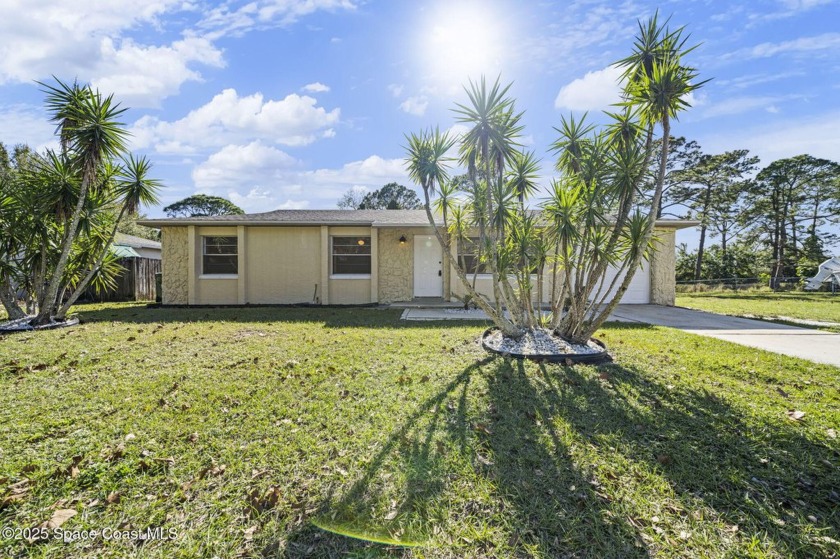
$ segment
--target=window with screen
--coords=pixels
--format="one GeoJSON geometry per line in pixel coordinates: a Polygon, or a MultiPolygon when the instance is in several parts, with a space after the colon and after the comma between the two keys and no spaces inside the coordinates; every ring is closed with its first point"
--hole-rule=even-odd
{"type": "Polygon", "coordinates": [[[465,271],[469,274],[485,272],[484,265],[479,260],[479,238],[475,237],[471,237],[461,241],[459,245],[459,260],[465,271]]]}
{"type": "Polygon", "coordinates": [[[236,236],[204,236],[203,240],[202,263],[202,273],[208,275],[236,275],[238,272],[238,244],[236,236]]]}
{"type": "Polygon", "coordinates": [[[337,236],[332,238],[332,275],[369,275],[371,272],[371,237],[349,236],[337,236]]]}

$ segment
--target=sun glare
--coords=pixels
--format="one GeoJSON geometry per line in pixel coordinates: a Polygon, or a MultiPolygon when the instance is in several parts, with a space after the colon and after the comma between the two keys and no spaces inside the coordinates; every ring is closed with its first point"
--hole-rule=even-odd
{"type": "Polygon", "coordinates": [[[502,69],[506,45],[509,35],[501,18],[495,11],[490,2],[451,2],[441,5],[431,13],[431,18],[421,38],[422,44],[418,52],[422,52],[424,73],[429,82],[447,89],[458,88],[469,79],[475,80],[483,74],[495,77],[502,69]]]}

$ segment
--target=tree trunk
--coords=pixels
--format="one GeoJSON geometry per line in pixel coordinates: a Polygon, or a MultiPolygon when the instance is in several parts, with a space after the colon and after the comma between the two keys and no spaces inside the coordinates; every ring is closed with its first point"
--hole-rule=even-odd
{"type": "Polygon", "coordinates": [[[100,268],[115,238],[119,224],[126,211],[127,207],[124,205],[121,209],[111,233],[96,262],[91,268],[83,279],[76,287],[67,300],[60,307],[54,317],[58,320],[63,320],[71,307],[89,284],[93,277],[100,268]]]}
{"type": "Polygon", "coordinates": [[[694,277],[695,281],[700,280],[702,272],[702,264],[704,253],[704,246],[705,242],[706,230],[707,229],[705,225],[701,225],[701,230],[695,267],[694,277]]]}
{"type": "Polygon", "coordinates": [[[488,304],[486,300],[473,289],[464,271],[458,264],[457,258],[452,254],[451,247],[447,245],[444,238],[434,220],[430,205],[429,189],[428,185],[423,185],[422,189],[424,193],[425,203],[424,208],[426,212],[428,221],[432,227],[450,266],[454,268],[458,277],[471,297],[476,302],[477,306],[483,310],[499,328],[505,336],[518,339],[523,335],[523,331],[510,321],[506,319],[502,313],[497,311],[492,305],[488,304]]]}
{"type": "MultiPolygon", "coordinates": [[[[628,263],[628,270],[621,284],[612,300],[590,321],[583,325],[574,337],[573,341],[583,340],[584,343],[595,333],[608,318],[614,310],[621,298],[627,290],[638,267],[644,252],[639,250],[639,254],[628,263]]],[[[656,188],[648,216],[649,222],[642,240],[642,246],[647,246],[652,236],[655,225],[654,215],[661,199],[667,165],[667,158],[670,133],[670,122],[667,112],[662,120],[663,136],[662,154],[656,188]]]]}
{"type": "Polygon", "coordinates": [[[708,183],[706,187],[701,215],[701,235],[698,250],[698,255],[695,267],[695,280],[700,280],[702,271],[702,261],[704,252],[705,236],[708,225],[708,216],[711,202],[712,184],[708,183]]]}
{"type": "Polygon", "coordinates": [[[12,287],[10,282],[7,277],[4,277],[2,282],[0,282],[0,301],[5,309],[8,316],[9,320],[15,320],[25,318],[26,314],[20,307],[17,302],[17,298],[12,287]]]}
{"type": "Polygon", "coordinates": [[[92,181],[93,170],[86,169],[81,183],[78,201],[74,210],[72,219],[67,231],[65,231],[65,238],[61,254],[54,270],[49,284],[43,296],[43,300],[39,302],[40,308],[37,316],[33,319],[32,324],[36,326],[49,323],[55,310],[57,297],[62,279],[72,247],[77,235],[77,231],[86,199],[89,186],[92,181]]]}

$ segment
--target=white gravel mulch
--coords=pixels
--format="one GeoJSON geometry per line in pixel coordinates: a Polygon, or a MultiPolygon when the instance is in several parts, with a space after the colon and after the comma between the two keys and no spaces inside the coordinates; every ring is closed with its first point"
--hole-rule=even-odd
{"type": "Polygon", "coordinates": [[[602,353],[604,349],[590,340],[586,345],[570,343],[554,334],[549,330],[543,329],[538,329],[534,331],[529,331],[519,340],[504,337],[500,330],[494,330],[485,339],[487,346],[499,352],[524,355],[592,354],[602,353]]]}
{"type": "Polygon", "coordinates": [[[34,327],[28,323],[35,316],[28,316],[23,318],[9,321],[0,322],[0,333],[5,333],[20,332],[58,328],[74,326],[80,323],[77,318],[72,318],[65,321],[52,321],[45,325],[34,327]]]}

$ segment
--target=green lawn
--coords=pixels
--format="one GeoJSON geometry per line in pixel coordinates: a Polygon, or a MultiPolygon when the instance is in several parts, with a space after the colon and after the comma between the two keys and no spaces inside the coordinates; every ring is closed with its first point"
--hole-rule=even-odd
{"type": "Polygon", "coordinates": [[[840,323],[840,294],[836,295],[826,292],[809,293],[805,292],[774,292],[769,291],[725,291],[698,293],[678,293],[676,303],[677,305],[701,310],[737,316],[748,316],[768,318],[789,318],[840,323]]]}
{"type": "Polygon", "coordinates": [[[395,309],[153,309],[130,305],[78,307],[85,324],[72,329],[0,337],[0,527],[29,528],[48,520],[56,510],[76,510],[62,530],[173,528],[174,540],[115,540],[26,542],[0,538],[1,557],[527,557],[833,557],[840,553],[840,370],[663,328],[611,324],[600,333],[616,359],[612,365],[567,367],[490,358],[475,342],[485,326],[477,323],[402,323],[395,309]],[[788,409],[806,412],[800,421],[788,418],[788,409]],[[373,543],[369,540],[414,543],[414,547],[373,543]]]}

